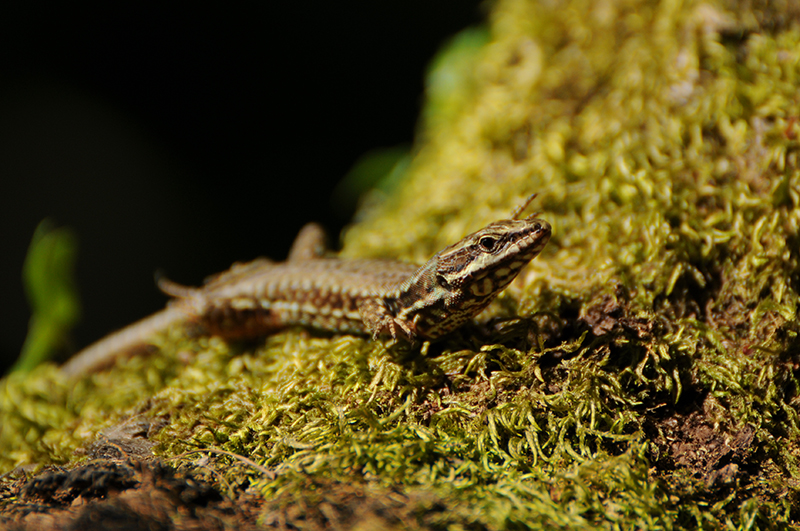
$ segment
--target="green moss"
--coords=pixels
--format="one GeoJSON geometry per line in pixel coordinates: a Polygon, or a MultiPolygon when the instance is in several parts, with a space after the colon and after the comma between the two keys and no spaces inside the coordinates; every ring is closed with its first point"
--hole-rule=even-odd
{"type": "Polygon", "coordinates": [[[435,92],[403,183],[389,199],[371,201],[345,236],[345,256],[393,256],[420,262],[461,236],[509,213],[529,193],[538,192],[537,206],[554,228],[550,245],[488,313],[489,325],[425,348],[425,356],[354,337],[321,338],[293,329],[248,348],[172,331],[158,357],[138,358],[70,389],[51,368],[4,380],[0,412],[0,467],[70,461],[72,449],[131,412],[170,418],[157,451],[235,491],[248,483],[267,501],[265,520],[323,527],[327,514],[292,510],[322,501],[343,512],[353,500],[395,498],[407,509],[395,516],[402,525],[429,529],[608,528],[745,528],[797,525],[800,518],[797,307],[800,284],[800,141],[800,6],[711,2],[536,2],[500,0],[492,7],[487,33],[471,33],[432,70],[431,90],[435,92]],[[248,456],[272,471],[266,475],[224,455],[182,454],[208,447],[248,456]],[[461,83],[435,81],[450,71],[461,83]]]}

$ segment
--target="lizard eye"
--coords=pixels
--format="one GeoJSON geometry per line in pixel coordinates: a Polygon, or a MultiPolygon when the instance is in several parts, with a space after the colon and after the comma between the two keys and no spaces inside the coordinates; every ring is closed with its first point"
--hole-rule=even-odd
{"type": "Polygon", "coordinates": [[[489,252],[494,251],[498,242],[495,238],[489,236],[485,236],[479,240],[479,244],[484,251],[489,252]]]}

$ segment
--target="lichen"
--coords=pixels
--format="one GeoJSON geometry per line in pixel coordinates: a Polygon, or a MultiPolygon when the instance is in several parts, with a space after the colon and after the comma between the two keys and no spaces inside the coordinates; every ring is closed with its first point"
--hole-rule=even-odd
{"type": "Polygon", "coordinates": [[[157,437],[159,454],[236,494],[249,484],[266,502],[262,521],[273,526],[322,528],[336,515],[427,529],[778,527],[800,522],[797,305],[800,286],[800,149],[800,4],[792,3],[594,1],[571,0],[561,3],[497,0],[485,29],[455,43],[466,48],[444,53],[429,76],[432,104],[427,107],[406,176],[389,197],[372,197],[344,238],[346,256],[388,256],[419,261],[492,220],[504,218],[530,193],[539,192],[535,206],[554,228],[550,244],[482,320],[483,324],[419,351],[348,336],[322,337],[292,329],[249,347],[172,330],[158,357],[136,358],[70,388],[51,367],[4,380],[0,415],[0,467],[69,462],[72,450],[132,412],[170,418],[157,437]],[[267,468],[269,474],[224,454],[185,453],[207,448],[243,455],[267,468]],[[354,510],[356,503],[379,508],[368,516],[354,510]]]}

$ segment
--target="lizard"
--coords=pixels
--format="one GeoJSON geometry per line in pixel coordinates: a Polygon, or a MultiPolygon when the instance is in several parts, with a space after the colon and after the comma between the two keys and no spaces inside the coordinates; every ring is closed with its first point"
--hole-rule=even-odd
{"type": "Polygon", "coordinates": [[[348,259],[325,256],[324,232],[318,224],[308,224],[299,233],[285,262],[278,263],[262,258],[243,264],[234,264],[229,270],[211,277],[200,287],[187,287],[162,278],[158,280],[158,287],[173,298],[164,309],[103,338],[79,352],[61,367],[62,374],[74,378],[111,366],[119,358],[147,344],[147,339],[177,324],[195,323],[206,333],[229,339],[246,339],[267,335],[287,326],[300,325],[336,333],[370,335],[374,339],[384,336],[413,343],[418,340],[435,340],[450,333],[475,317],[514,280],[521,270],[544,249],[551,236],[551,225],[534,214],[519,220],[520,215],[534,198],[535,193],[507,219],[495,221],[438,252],[421,266],[399,261],[375,259],[348,259]]]}

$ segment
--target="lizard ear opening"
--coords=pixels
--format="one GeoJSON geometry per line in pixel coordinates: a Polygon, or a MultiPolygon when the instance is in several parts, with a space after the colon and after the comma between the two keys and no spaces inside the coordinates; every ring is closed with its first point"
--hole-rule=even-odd
{"type": "Polygon", "coordinates": [[[436,280],[438,285],[443,288],[447,290],[451,290],[453,289],[450,283],[447,278],[447,276],[441,273],[437,273],[436,276],[436,280]]]}

